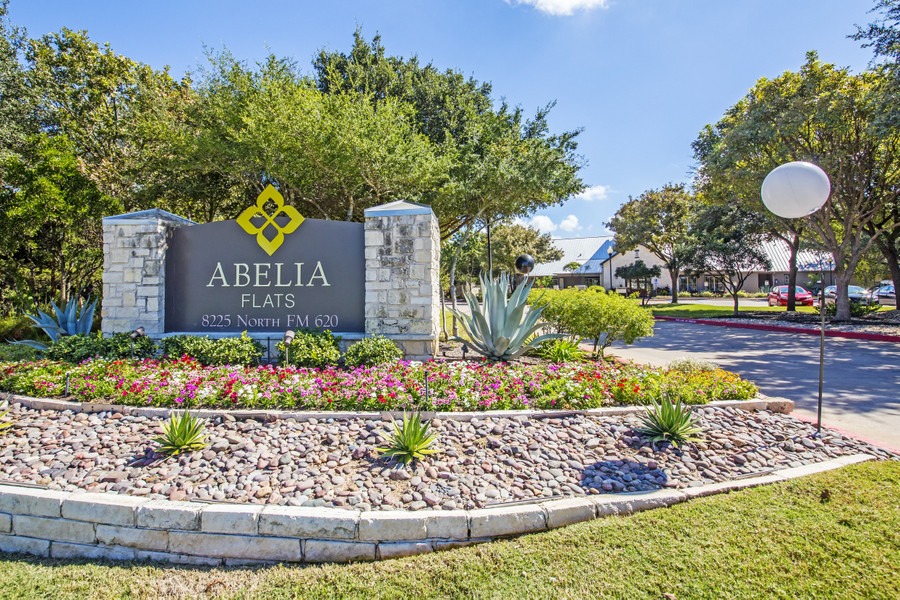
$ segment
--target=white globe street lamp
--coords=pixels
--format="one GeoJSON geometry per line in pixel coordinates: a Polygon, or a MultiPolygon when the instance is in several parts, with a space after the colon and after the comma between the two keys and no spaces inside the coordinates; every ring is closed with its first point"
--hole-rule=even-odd
{"type": "MultiPolygon", "coordinates": [[[[801,218],[812,214],[819,210],[827,201],[831,191],[831,186],[828,176],[820,167],[808,162],[797,161],[784,164],[772,170],[766,177],[761,188],[762,201],[768,210],[780,217],[792,219],[801,218]]],[[[824,377],[825,323],[824,265],[820,263],[822,282],[820,305],[821,320],[820,341],[818,400],[817,414],[817,435],[821,435],[823,383],[824,377]]]]}

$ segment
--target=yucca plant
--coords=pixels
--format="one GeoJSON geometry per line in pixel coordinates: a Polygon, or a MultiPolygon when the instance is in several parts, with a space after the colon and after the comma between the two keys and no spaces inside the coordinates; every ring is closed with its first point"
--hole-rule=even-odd
{"type": "Polygon", "coordinates": [[[204,422],[187,411],[178,416],[173,412],[169,422],[163,425],[163,435],[153,439],[158,445],[156,452],[173,456],[186,452],[191,452],[205,449],[208,445],[206,441],[207,435],[204,422]]]}
{"type": "Polygon", "coordinates": [[[380,435],[386,443],[386,447],[376,449],[382,457],[393,458],[402,464],[406,464],[413,460],[420,460],[438,451],[430,448],[431,444],[436,440],[437,435],[429,435],[430,423],[422,423],[418,413],[414,413],[410,416],[404,411],[402,426],[394,422],[394,432],[388,436],[380,435]]]}
{"type": "Polygon", "coordinates": [[[638,433],[649,437],[651,442],[669,441],[675,447],[688,442],[694,442],[700,439],[695,435],[703,432],[704,428],[698,426],[690,407],[683,404],[679,396],[677,403],[663,397],[658,405],[654,400],[645,414],[639,417],[644,426],[637,429],[638,433]]]}
{"type": "MultiPolygon", "coordinates": [[[[6,408],[0,414],[0,419],[5,418],[11,409],[8,402],[5,402],[1,408],[6,408]]],[[[7,429],[13,426],[14,422],[10,421],[8,422],[0,422],[0,433],[7,429]]]]}
{"type": "MultiPolygon", "coordinates": [[[[26,317],[32,320],[36,326],[43,330],[52,341],[56,342],[60,336],[69,336],[81,334],[86,335],[90,333],[97,301],[90,302],[90,298],[84,305],[79,316],[77,298],[71,298],[64,309],[60,309],[52,300],[51,304],[56,318],[38,309],[38,317],[24,312],[26,317]]],[[[46,344],[33,340],[23,340],[19,341],[11,341],[10,343],[26,345],[42,351],[48,348],[46,344]]]]}
{"type": "Polygon", "coordinates": [[[533,282],[519,286],[507,300],[510,279],[504,274],[499,279],[488,281],[481,277],[481,284],[484,300],[481,306],[473,293],[463,293],[472,315],[465,314],[450,308],[463,327],[470,340],[457,337],[453,339],[466,343],[470,348],[492,360],[507,361],[516,357],[547,340],[564,337],[560,334],[548,334],[532,337],[545,324],[537,322],[546,305],[533,305],[529,314],[525,314],[528,298],[533,282]]]}

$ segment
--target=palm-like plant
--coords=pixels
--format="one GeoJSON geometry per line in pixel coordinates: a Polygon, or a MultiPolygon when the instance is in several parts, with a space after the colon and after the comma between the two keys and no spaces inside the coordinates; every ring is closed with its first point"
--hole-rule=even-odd
{"type": "Polygon", "coordinates": [[[394,432],[388,436],[382,435],[383,440],[387,443],[386,447],[376,449],[384,457],[393,458],[401,463],[406,464],[413,460],[420,460],[438,451],[430,448],[431,444],[436,440],[437,435],[429,435],[430,423],[422,423],[418,413],[414,413],[410,416],[404,412],[402,425],[394,424],[394,432]]]}
{"type": "Polygon", "coordinates": [[[169,422],[163,425],[163,435],[153,439],[159,445],[156,450],[162,454],[177,455],[183,452],[190,452],[202,450],[208,446],[206,439],[209,435],[206,431],[204,422],[187,411],[179,417],[173,412],[169,422]]]}
{"type": "MultiPolygon", "coordinates": [[[[54,343],[61,336],[67,336],[90,333],[97,301],[90,302],[90,298],[83,307],[79,317],[77,298],[71,298],[64,309],[60,309],[52,300],[51,304],[56,318],[38,309],[38,316],[23,313],[36,324],[35,325],[43,330],[54,343]]],[[[33,340],[10,341],[13,343],[26,345],[42,351],[48,349],[46,344],[33,340]]]]}
{"type": "Polygon", "coordinates": [[[527,301],[533,282],[519,286],[507,300],[510,279],[504,274],[499,279],[488,281],[481,277],[481,287],[483,291],[484,300],[483,307],[472,293],[464,293],[471,315],[464,314],[452,309],[451,311],[461,323],[470,341],[457,337],[453,340],[464,342],[474,350],[490,359],[506,361],[517,357],[547,340],[565,336],[558,334],[546,334],[531,338],[545,324],[537,322],[546,305],[534,305],[526,316],[527,301]]]}
{"type": "Polygon", "coordinates": [[[696,434],[703,432],[704,428],[698,426],[690,407],[682,404],[680,396],[676,402],[663,398],[658,405],[654,400],[645,414],[639,417],[644,426],[637,429],[638,433],[649,437],[651,442],[669,441],[675,448],[684,443],[698,441],[696,434]]]}

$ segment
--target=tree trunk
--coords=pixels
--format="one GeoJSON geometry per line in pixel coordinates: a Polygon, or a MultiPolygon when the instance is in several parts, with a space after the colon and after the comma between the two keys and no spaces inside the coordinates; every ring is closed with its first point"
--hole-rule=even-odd
{"type": "Polygon", "coordinates": [[[677,268],[671,269],[668,269],[670,276],[671,282],[671,288],[672,296],[671,303],[676,305],[679,301],[678,297],[679,289],[679,281],[680,269],[677,268]]]}
{"type": "MultiPolygon", "coordinates": [[[[796,289],[798,269],[797,263],[797,259],[800,243],[800,236],[796,233],[789,245],[790,250],[788,282],[788,301],[786,311],[791,312],[796,312],[796,289]]],[[[824,286],[824,281],[822,285],[824,286]]]]}
{"type": "MultiPolygon", "coordinates": [[[[900,287],[900,254],[896,245],[885,240],[880,236],[875,240],[877,244],[888,264],[892,280],[895,288],[895,293],[900,287]]],[[[900,309],[900,296],[895,294],[895,306],[900,309]]]]}
{"type": "Polygon", "coordinates": [[[441,308],[441,325],[442,333],[445,339],[449,341],[449,338],[446,326],[446,317],[445,296],[442,286],[440,290],[441,308]]]}
{"type": "MultiPolygon", "coordinates": [[[[852,271],[848,271],[843,269],[839,270],[835,268],[834,273],[836,289],[836,313],[834,321],[845,321],[851,318],[849,297],[848,292],[848,286],[853,274],[852,271]]],[[[823,275],[823,288],[824,286],[824,273],[823,275]]]]}

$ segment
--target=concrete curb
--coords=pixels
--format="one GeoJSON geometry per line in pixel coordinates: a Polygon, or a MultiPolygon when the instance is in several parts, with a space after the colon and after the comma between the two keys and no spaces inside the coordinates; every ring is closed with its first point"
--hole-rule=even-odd
{"type": "MultiPolygon", "coordinates": [[[[815,329],[741,323],[730,323],[725,320],[695,319],[675,317],[655,316],[655,320],[736,328],[766,331],[815,335],[821,335],[820,329],[815,329]]],[[[826,330],[825,335],[829,337],[900,343],[900,336],[860,332],[826,330]]]]}
{"type": "MultiPolygon", "coordinates": [[[[226,410],[196,409],[191,412],[202,418],[214,418],[227,414],[239,420],[252,419],[266,421],[294,419],[300,421],[331,419],[365,419],[390,421],[403,417],[402,411],[357,412],[349,411],[295,411],[273,410],[226,410]]],[[[469,412],[448,412],[424,411],[420,413],[423,419],[446,419],[462,421],[491,417],[504,418],[558,418],[576,415],[607,416],[623,415],[646,410],[646,406],[614,406],[593,409],[536,411],[520,410],[504,410],[469,412]]],[[[116,412],[126,415],[154,418],[168,418],[172,412],[180,409],[139,407],[111,404],[67,401],[10,394],[10,400],[32,409],[81,412],[87,413],[116,412]]],[[[794,409],[793,401],[782,398],[768,397],[751,400],[738,400],[718,401],[692,406],[696,408],[735,408],[751,411],[767,410],[789,415],[794,409]]]]}
{"type": "Polygon", "coordinates": [[[546,530],[596,518],[665,507],[694,498],[788,480],[873,459],[871,455],[859,454],[793,468],[787,468],[764,476],[676,490],[662,489],[647,493],[593,495],[464,511],[382,511],[360,512],[340,509],[180,502],[110,494],[72,493],[0,483],[0,551],[44,557],[158,561],[209,566],[267,562],[356,562],[401,557],[546,530]]]}

